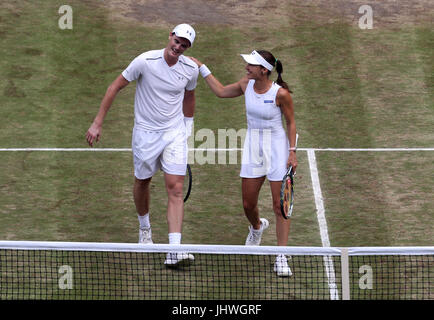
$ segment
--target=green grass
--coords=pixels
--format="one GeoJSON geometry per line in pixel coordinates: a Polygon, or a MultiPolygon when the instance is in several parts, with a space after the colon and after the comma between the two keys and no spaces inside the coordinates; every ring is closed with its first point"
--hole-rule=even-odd
{"type": "MultiPolygon", "coordinates": [[[[204,61],[223,84],[236,82],[244,73],[244,64],[239,55],[255,49],[269,49],[283,62],[285,79],[292,89],[301,148],[331,148],[434,147],[433,29],[432,22],[425,20],[374,24],[374,30],[360,30],[354,21],[325,7],[303,6],[288,0],[277,17],[265,10],[263,25],[246,20],[237,25],[197,23],[198,37],[194,47],[186,52],[204,61]]],[[[113,17],[108,9],[96,3],[74,0],[67,2],[74,10],[74,30],[60,30],[57,25],[60,2],[52,0],[34,3],[29,1],[3,1],[0,5],[0,93],[2,100],[0,111],[0,148],[31,147],[86,147],[84,135],[94,118],[107,87],[126,67],[133,58],[144,51],[162,48],[167,44],[168,24],[141,24],[113,17]]],[[[131,154],[127,152],[0,152],[0,240],[94,241],[99,242],[136,242],[138,224],[132,197],[133,170],[131,154]]],[[[434,152],[376,152],[316,153],[331,246],[432,246],[434,202],[432,185],[434,152]]],[[[193,191],[185,207],[182,243],[209,244],[243,244],[247,233],[248,224],[242,210],[239,165],[206,164],[193,167],[193,191]]],[[[296,186],[296,201],[289,242],[293,246],[321,246],[321,241],[306,152],[299,150],[296,186]]],[[[244,98],[217,99],[199,78],[196,93],[195,131],[205,127],[217,133],[218,129],[246,129],[244,98]]],[[[97,147],[130,147],[135,86],[131,84],[120,92],[104,123],[102,139],[97,147]]],[[[155,243],[167,243],[166,197],[161,172],[153,180],[151,198],[151,219],[155,243]]],[[[259,210],[272,224],[263,237],[263,245],[275,245],[275,223],[269,186],[266,181],[260,195],[259,210]]],[[[197,138],[193,145],[197,147],[206,142],[197,138]]]]}

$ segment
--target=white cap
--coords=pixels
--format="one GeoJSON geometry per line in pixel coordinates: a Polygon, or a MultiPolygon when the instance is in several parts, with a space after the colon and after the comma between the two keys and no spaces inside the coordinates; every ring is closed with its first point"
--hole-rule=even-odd
{"type": "Polygon", "coordinates": [[[179,24],[173,29],[172,33],[176,33],[174,34],[178,37],[181,37],[186,39],[190,42],[190,46],[193,46],[193,44],[196,34],[195,30],[188,24],[179,24]]]}
{"type": "Polygon", "coordinates": [[[251,54],[241,54],[241,55],[248,64],[255,65],[260,65],[264,67],[270,71],[272,71],[274,67],[261,56],[258,52],[254,50],[251,54]]]}

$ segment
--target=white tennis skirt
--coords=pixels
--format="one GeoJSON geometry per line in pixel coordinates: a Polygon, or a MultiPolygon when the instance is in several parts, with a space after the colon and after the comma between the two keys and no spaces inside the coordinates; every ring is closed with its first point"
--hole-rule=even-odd
{"type": "Polygon", "coordinates": [[[257,178],[266,176],[269,181],[281,181],[287,170],[287,163],[289,155],[289,144],[286,133],[282,127],[282,130],[262,129],[248,129],[244,143],[242,157],[240,177],[245,178],[257,178]]]}

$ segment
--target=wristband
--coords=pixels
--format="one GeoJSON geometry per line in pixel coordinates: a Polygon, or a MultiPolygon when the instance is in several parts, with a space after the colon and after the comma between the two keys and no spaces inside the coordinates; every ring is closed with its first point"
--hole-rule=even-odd
{"type": "Polygon", "coordinates": [[[298,149],[295,147],[291,147],[293,148],[289,148],[289,151],[294,151],[294,152],[298,149]]]}
{"type": "Polygon", "coordinates": [[[201,64],[203,65],[199,68],[199,71],[202,77],[205,78],[209,75],[211,74],[211,72],[205,64],[201,64]]]}

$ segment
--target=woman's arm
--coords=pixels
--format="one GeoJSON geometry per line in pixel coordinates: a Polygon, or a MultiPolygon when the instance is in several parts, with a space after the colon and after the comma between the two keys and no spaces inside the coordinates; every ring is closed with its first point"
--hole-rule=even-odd
{"type": "Polygon", "coordinates": [[[295,121],[293,101],[291,95],[286,89],[280,88],[277,94],[277,99],[276,103],[281,109],[286,121],[288,138],[290,142],[289,155],[288,162],[288,166],[292,165],[295,171],[297,166],[296,149],[296,126],[295,121]]]}
{"type": "MultiPolygon", "coordinates": [[[[207,84],[217,97],[224,98],[232,98],[237,97],[243,95],[248,81],[246,77],[243,78],[239,81],[235,83],[224,86],[219,81],[215,76],[210,73],[204,77],[205,81],[207,84]]],[[[191,59],[199,66],[199,69],[205,65],[194,57],[188,57],[191,59]]]]}

